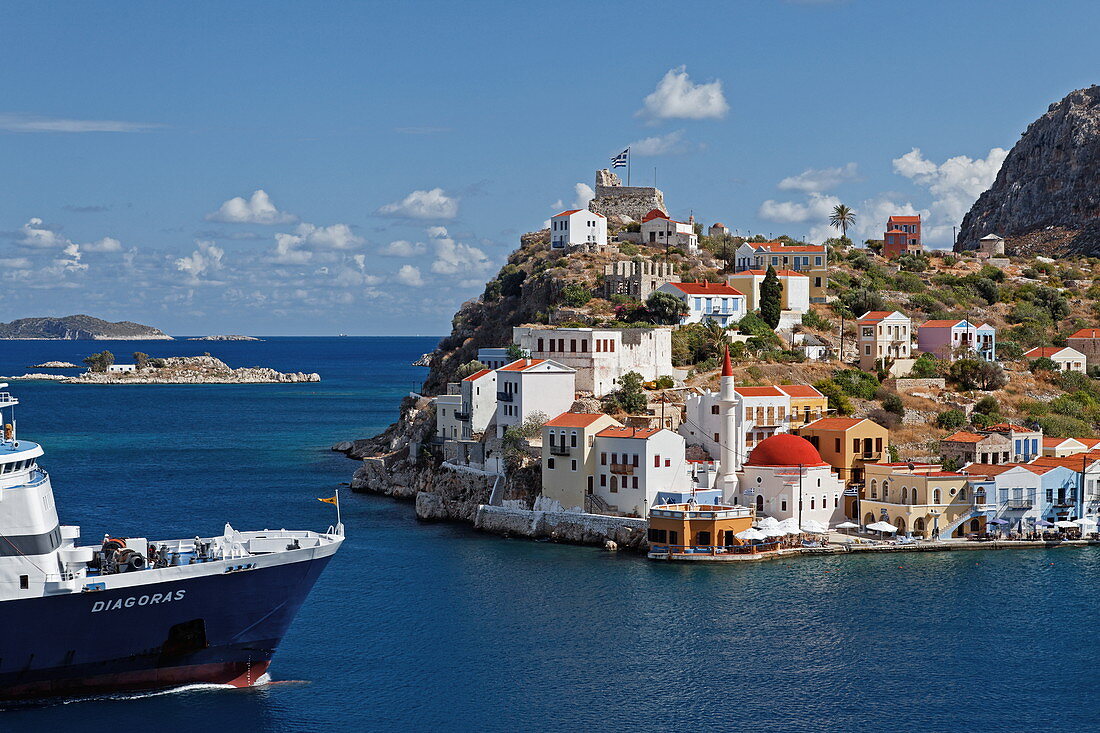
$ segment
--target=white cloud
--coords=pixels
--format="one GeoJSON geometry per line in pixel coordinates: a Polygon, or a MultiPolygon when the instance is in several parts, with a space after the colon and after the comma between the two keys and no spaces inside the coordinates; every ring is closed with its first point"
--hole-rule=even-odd
{"type": "Polygon", "coordinates": [[[434,241],[436,259],[431,264],[431,271],[438,274],[452,275],[459,273],[482,273],[487,271],[491,266],[489,259],[481,249],[472,246],[457,242],[449,236],[447,230],[442,227],[434,227],[428,230],[434,241]]]}
{"type": "Polygon", "coordinates": [[[692,149],[692,145],[683,139],[684,130],[677,130],[661,136],[653,136],[632,142],[629,146],[631,154],[646,156],[657,156],[673,154],[682,154],[688,152],[692,149]]]}
{"type": "Polygon", "coordinates": [[[80,120],[8,113],[10,114],[0,114],[0,130],[11,132],[28,133],[51,133],[124,132],[146,132],[164,127],[164,125],[147,123],[139,123],[111,120],[80,120]]]}
{"type": "Polygon", "coordinates": [[[658,84],[655,90],[644,99],[644,108],[637,114],[656,119],[669,119],[674,118],[689,119],[723,118],[729,108],[723,93],[721,81],[717,80],[703,84],[693,84],[684,65],[669,70],[658,84]]]}
{"type": "Polygon", "coordinates": [[[378,252],[384,256],[403,257],[412,257],[426,252],[426,246],[421,242],[411,242],[404,240],[397,240],[387,245],[378,252]]]}
{"type": "Polygon", "coordinates": [[[31,261],[27,258],[21,257],[19,258],[6,258],[0,259],[0,268],[13,269],[28,269],[32,266],[31,261]]]}
{"type": "Polygon", "coordinates": [[[92,252],[119,252],[122,248],[120,240],[110,237],[104,237],[102,239],[83,245],[85,251],[92,252]]]}
{"type": "Polygon", "coordinates": [[[188,256],[176,259],[175,264],[177,270],[187,275],[187,281],[191,284],[197,284],[203,280],[203,276],[209,276],[222,269],[222,259],[224,255],[224,250],[216,246],[212,241],[196,240],[197,249],[188,256]]]}
{"type": "Polygon", "coordinates": [[[325,227],[318,227],[312,224],[304,222],[295,227],[294,233],[275,233],[276,246],[273,260],[276,264],[301,265],[311,261],[315,250],[348,250],[364,244],[366,240],[354,234],[347,224],[336,224],[325,227]]]}
{"type": "Polygon", "coordinates": [[[19,242],[25,246],[37,248],[63,248],[71,242],[46,225],[41,218],[33,217],[26,222],[21,228],[23,237],[19,242]]]}
{"type": "Polygon", "coordinates": [[[413,287],[420,287],[425,284],[420,271],[417,267],[407,264],[400,268],[396,275],[398,281],[405,285],[413,287]]]}
{"type": "Polygon", "coordinates": [[[782,190],[798,190],[808,192],[823,192],[836,187],[842,183],[856,178],[858,174],[856,163],[852,162],[840,167],[817,169],[808,169],[797,175],[785,178],[779,182],[778,188],[782,190]]]}
{"type": "Polygon", "coordinates": [[[595,195],[593,188],[582,182],[577,182],[574,187],[575,196],[574,203],[574,207],[578,209],[586,209],[595,195]]]}
{"type": "Polygon", "coordinates": [[[835,206],[841,203],[840,199],[834,196],[815,193],[811,193],[806,202],[765,200],[758,209],[758,216],[766,220],[781,223],[796,223],[817,220],[827,219],[835,206]]]}
{"type": "Polygon", "coordinates": [[[218,210],[206,216],[206,220],[230,223],[273,224],[287,223],[297,221],[297,217],[286,212],[279,211],[264,190],[258,189],[247,200],[242,197],[234,197],[224,202],[218,210]]]}
{"type": "Polygon", "coordinates": [[[914,148],[908,153],[892,161],[895,172],[911,180],[916,184],[927,189],[933,196],[929,220],[922,229],[923,238],[938,244],[951,243],[951,228],[960,224],[963,217],[978,197],[991,186],[1007,154],[1005,149],[997,147],[991,149],[985,158],[972,159],[964,155],[952,157],[940,164],[925,158],[919,148],[914,148]]]}
{"type": "Polygon", "coordinates": [[[458,207],[458,199],[447,195],[440,187],[429,190],[415,190],[400,201],[384,205],[378,209],[378,213],[383,215],[422,219],[451,219],[457,217],[458,207]]]}

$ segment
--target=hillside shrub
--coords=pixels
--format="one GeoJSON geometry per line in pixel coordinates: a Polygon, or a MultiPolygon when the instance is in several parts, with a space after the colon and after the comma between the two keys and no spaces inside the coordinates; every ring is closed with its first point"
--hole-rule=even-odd
{"type": "Polygon", "coordinates": [[[838,370],[834,375],[832,380],[847,394],[862,399],[873,399],[880,385],[880,381],[875,375],[856,369],[848,369],[846,370],[838,370]]]}
{"type": "Polygon", "coordinates": [[[592,298],[592,294],[587,287],[579,283],[570,283],[561,290],[560,297],[560,301],[567,305],[577,307],[587,304],[592,298]]]}
{"type": "Polygon", "coordinates": [[[1046,437],[1071,437],[1087,435],[1094,429],[1088,423],[1076,418],[1056,414],[1040,416],[1035,419],[1037,424],[1046,437]]]}
{"type": "Polygon", "coordinates": [[[1059,365],[1051,359],[1047,357],[1040,357],[1030,362],[1029,369],[1033,374],[1038,374],[1041,372],[1056,372],[1060,371],[1059,365]]]}
{"type": "Polygon", "coordinates": [[[966,415],[962,410],[956,409],[952,409],[939,413],[936,418],[936,424],[938,428],[950,430],[956,429],[966,424],[966,415]]]}
{"type": "Polygon", "coordinates": [[[1008,378],[999,364],[975,359],[960,359],[951,365],[948,376],[960,389],[990,391],[1002,388],[1008,383],[1008,378]]]}
{"type": "Polygon", "coordinates": [[[828,409],[838,415],[849,415],[853,410],[853,405],[841,386],[831,379],[819,381],[813,385],[817,390],[827,397],[828,401],[828,409]]]}
{"type": "Polygon", "coordinates": [[[901,397],[896,394],[892,393],[887,395],[882,401],[883,410],[895,414],[900,417],[904,417],[905,413],[905,408],[901,397]]]}
{"type": "Polygon", "coordinates": [[[811,328],[824,331],[833,329],[833,322],[820,314],[816,311],[811,310],[803,314],[801,320],[802,325],[811,328]]]}
{"type": "Polygon", "coordinates": [[[910,378],[924,379],[931,378],[937,378],[944,375],[946,368],[946,364],[931,354],[925,353],[917,358],[909,374],[910,378]]]}

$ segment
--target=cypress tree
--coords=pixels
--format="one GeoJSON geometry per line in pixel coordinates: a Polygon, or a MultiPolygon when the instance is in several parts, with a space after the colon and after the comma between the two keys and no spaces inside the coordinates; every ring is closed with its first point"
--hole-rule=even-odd
{"type": "Polygon", "coordinates": [[[775,270],[774,266],[770,266],[760,287],[759,310],[761,319],[773,330],[778,326],[781,314],[781,303],[782,287],[775,270]]]}

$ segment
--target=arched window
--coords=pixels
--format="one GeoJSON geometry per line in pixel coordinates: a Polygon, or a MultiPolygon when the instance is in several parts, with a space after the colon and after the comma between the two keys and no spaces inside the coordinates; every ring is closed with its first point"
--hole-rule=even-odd
{"type": "Polygon", "coordinates": [[[884,497],[888,496],[889,488],[889,480],[884,480],[882,484],[883,495],[884,497]]]}
{"type": "Polygon", "coordinates": [[[838,508],[839,506],[839,494],[834,494],[834,508],[838,508]]]}
{"type": "Polygon", "coordinates": [[[811,496],[810,503],[810,508],[811,510],[815,509],[815,498],[811,496]]]}
{"type": "Polygon", "coordinates": [[[917,487],[913,487],[911,497],[911,504],[918,504],[918,494],[917,487]]]}
{"type": "Polygon", "coordinates": [[[901,503],[904,504],[908,502],[908,491],[907,487],[902,487],[901,494],[901,503]]]}
{"type": "Polygon", "coordinates": [[[618,475],[612,475],[611,477],[610,492],[614,493],[618,491],[618,475]]]}
{"type": "Polygon", "coordinates": [[[958,497],[961,501],[965,501],[967,498],[967,493],[965,485],[964,487],[960,488],[958,493],[958,497]]]}
{"type": "Polygon", "coordinates": [[[870,498],[877,498],[876,489],[877,483],[875,479],[872,479],[870,483],[870,498]]]}
{"type": "Polygon", "coordinates": [[[758,512],[762,512],[764,508],[764,499],[762,495],[758,494],[755,500],[756,505],[756,509],[758,512]]]}
{"type": "Polygon", "coordinates": [[[940,504],[941,500],[941,490],[938,488],[936,488],[933,493],[933,504],[940,504]]]}

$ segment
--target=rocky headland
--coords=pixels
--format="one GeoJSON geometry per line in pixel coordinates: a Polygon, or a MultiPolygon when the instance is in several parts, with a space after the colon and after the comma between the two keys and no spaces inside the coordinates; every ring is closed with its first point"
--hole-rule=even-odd
{"type": "Polygon", "coordinates": [[[1093,85],[1070,93],[1029,126],[1006,157],[991,188],[979,197],[963,220],[955,249],[961,251],[976,249],[980,238],[990,233],[1005,237],[1007,254],[1022,256],[1038,255],[1057,256],[1069,253],[1094,255],[1100,252],[1100,86],[1093,85]]]}
{"type": "Polygon", "coordinates": [[[227,335],[211,335],[200,337],[192,337],[185,340],[192,341],[262,341],[263,339],[251,336],[232,334],[227,335]]]}
{"type": "Polygon", "coordinates": [[[42,368],[65,369],[73,369],[82,368],[78,365],[70,362],[62,361],[48,361],[40,364],[33,365],[29,368],[36,369],[42,368]]]}
{"type": "Polygon", "coordinates": [[[111,322],[86,315],[74,315],[61,317],[25,318],[6,323],[0,323],[0,339],[13,340],[172,340],[171,336],[156,328],[128,321],[111,322]]]}

